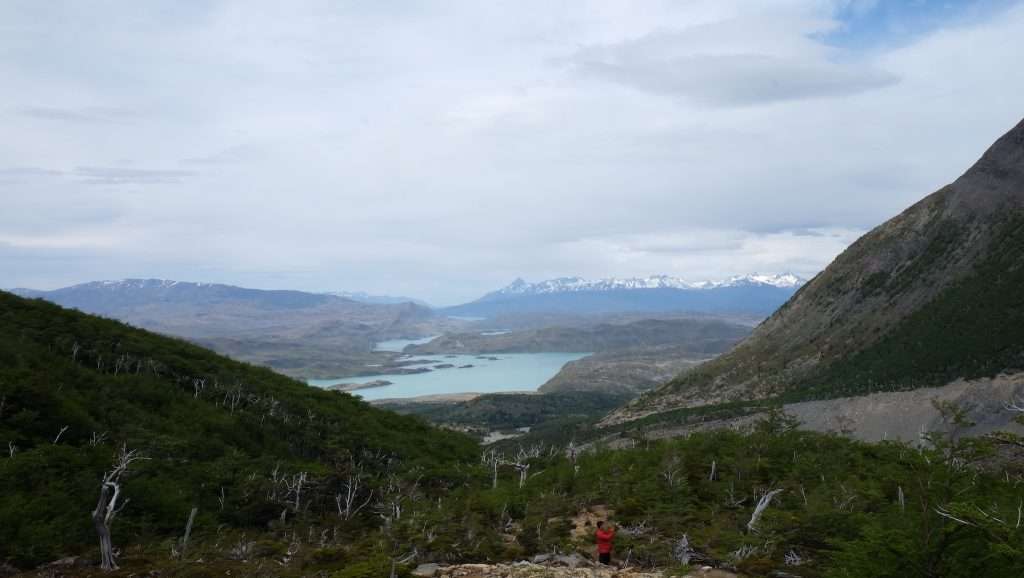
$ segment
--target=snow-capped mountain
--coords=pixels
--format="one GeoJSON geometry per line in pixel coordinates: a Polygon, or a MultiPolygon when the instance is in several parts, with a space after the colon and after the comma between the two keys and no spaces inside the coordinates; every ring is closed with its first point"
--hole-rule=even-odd
{"type": "Polygon", "coordinates": [[[390,304],[413,303],[425,307],[431,306],[423,300],[414,298],[401,296],[383,295],[377,295],[359,291],[352,292],[350,291],[337,291],[335,292],[329,292],[326,294],[348,299],[359,302],[373,304],[390,304]]]}
{"type": "Polygon", "coordinates": [[[648,289],[704,290],[729,287],[763,285],[781,288],[793,288],[801,286],[805,281],[797,275],[787,274],[765,275],[754,274],[731,277],[725,280],[692,282],[680,278],[661,275],[642,278],[613,278],[589,280],[578,277],[566,277],[547,280],[536,283],[530,283],[518,278],[509,285],[488,295],[499,296],[541,294],[588,291],[604,291],[648,289]]]}
{"type": "Polygon", "coordinates": [[[581,314],[630,312],[658,312],[681,311],[700,313],[739,313],[761,315],[769,314],[786,301],[806,281],[795,275],[787,273],[770,275],[751,274],[713,281],[691,281],[663,275],[640,278],[614,278],[591,280],[575,277],[558,278],[532,283],[520,279],[473,302],[445,309],[446,314],[458,316],[491,317],[503,315],[546,313],[581,314]]]}

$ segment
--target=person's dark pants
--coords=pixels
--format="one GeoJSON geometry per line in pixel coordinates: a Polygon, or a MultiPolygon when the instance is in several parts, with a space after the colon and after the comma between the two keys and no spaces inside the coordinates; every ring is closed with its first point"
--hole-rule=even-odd
{"type": "Polygon", "coordinates": [[[606,565],[610,565],[611,563],[611,554],[609,553],[599,553],[599,562],[606,565]]]}

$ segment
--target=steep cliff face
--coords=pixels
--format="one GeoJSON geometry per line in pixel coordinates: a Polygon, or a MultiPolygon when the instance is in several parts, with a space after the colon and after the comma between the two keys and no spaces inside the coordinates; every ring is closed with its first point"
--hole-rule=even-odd
{"type": "Polygon", "coordinates": [[[684,374],[609,417],[606,423],[620,422],[670,409],[777,396],[789,400],[820,399],[943,384],[957,378],[975,378],[1024,367],[1024,225],[1024,125],[1023,121],[995,143],[965,175],[863,236],[796,294],[733,351],[684,374]]]}

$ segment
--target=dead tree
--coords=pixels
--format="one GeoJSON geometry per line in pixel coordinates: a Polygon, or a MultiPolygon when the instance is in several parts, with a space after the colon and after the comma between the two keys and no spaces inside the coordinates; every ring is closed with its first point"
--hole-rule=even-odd
{"type": "Polygon", "coordinates": [[[105,474],[101,482],[100,493],[97,505],[92,514],[92,520],[100,540],[101,568],[106,571],[119,569],[116,562],[111,539],[111,526],[114,518],[129,503],[127,498],[119,506],[118,502],[121,495],[121,479],[132,463],[145,458],[138,454],[137,450],[128,450],[123,443],[113,463],[113,468],[105,474]]]}
{"type": "Polygon", "coordinates": [[[674,455],[664,463],[663,463],[660,475],[665,481],[669,488],[674,488],[677,482],[677,477],[680,470],[680,459],[674,455]]]}
{"type": "Polygon", "coordinates": [[[691,545],[687,534],[684,533],[682,537],[673,545],[672,554],[673,558],[682,565],[689,565],[692,559],[696,557],[696,552],[691,545]]]}
{"type": "Polygon", "coordinates": [[[352,469],[348,476],[346,482],[342,483],[343,492],[335,495],[335,500],[339,516],[344,520],[349,520],[369,504],[373,497],[373,492],[371,489],[365,501],[357,505],[357,502],[362,489],[363,472],[361,464],[353,462],[352,469]]]}
{"type": "Polygon", "coordinates": [[[90,446],[94,447],[105,442],[107,436],[107,432],[98,433],[94,431],[91,436],[89,443],[90,446]]]}
{"type": "Polygon", "coordinates": [[[186,525],[183,536],[179,539],[177,547],[172,545],[172,558],[183,559],[187,556],[187,551],[191,533],[195,518],[198,511],[198,507],[193,507],[190,512],[186,525]]]}
{"type": "Polygon", "coordinates": [[[512,464],[513,466],[519,474],[519,487],[520,489],[524,486],[525,482],[528,477],[528,473],[530,468],[530,464],[528,463],[517,462],[517,463],[512,464]]]}
{"type": "Polygon", "coordinates": [[[503,455],[492,449],[485,452],[481,456],[481,462],[491,470],[492,474],[492,489],[497,488],[498,480],[498,468],[506,462],[503,455]]]}
{"type": "Polygon", "coordinates": [[[757,524],[765,509],[769,506],[772,499],[784,490],[781,489],[777,489],[765,492],[756,505],[751,517],[747,525],[748,531],[756,533],[757,531],[757,524]]]}
{"type": "Polygon", "coordinates": [[[420,478],[412,482],[405,482],[394,474],[390,474],[387,483],[381,490],[379,494],[380,501],[374,505],[374,509],[388,527],[394,522],[401,520],[407,502],[416,502],[420,478]]]}
{"type": "Polygon", "coordinates": [[[60,430],[54,439],[52,443],[54,445],[56,445],[59,441],[61,437],[69,428],[69,426],[65,425],[60,430]]]}
{"type": "Polygon", "coordinates": [[[293,475],[290,479],[286,478],[284,481],[288,496],[293,499],[293,507],[296,513],[301,512],[301,500],[303,488],[306,485],[308,474],[304,471],[293,475]]]}

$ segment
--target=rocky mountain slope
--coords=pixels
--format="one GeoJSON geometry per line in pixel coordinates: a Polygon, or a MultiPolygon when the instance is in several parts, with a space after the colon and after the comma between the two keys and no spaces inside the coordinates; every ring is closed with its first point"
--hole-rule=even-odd
{"type": "Polygon", "coordinates": [[[605,423],[616,423],[667,410],[772,397],[792,402],[943,385],[959,378],[972,379],[1024,368],[1024,255],[1024,121],[1002,137],[963,176],[862,237],[787,302],[736,349],[685,374],[609,417],[605,423]]]}
{"type": "Polygon", "coordinates": [[[755,275],[739,276],[723,281],[690,282],[673,277],[659,276],[645,278],[588,280],[575,277],[553,279],[536,283],[528,283],[519,279],[504,288],[486,295],[477,301],[440,310],[447,315],[483,317],[547,313],[574,314],[603,314],[621,312],[657,312],[680,311],[711,313],[738,313],[767,315],[792,295],[803,282],[798,276],[786,275],[755,275]]]}
{"type": "Polygon", "coordinates": [[[597,391],[620,395],[633,396],[661,385],[688,369],[713,357],[717,352],[697,352],[687,345],[664,345],[648,347],[640,347],[594,354],[568,363],[554,376],[539,388],[540,393],[571,392],[592,392],[597,391]]]}

